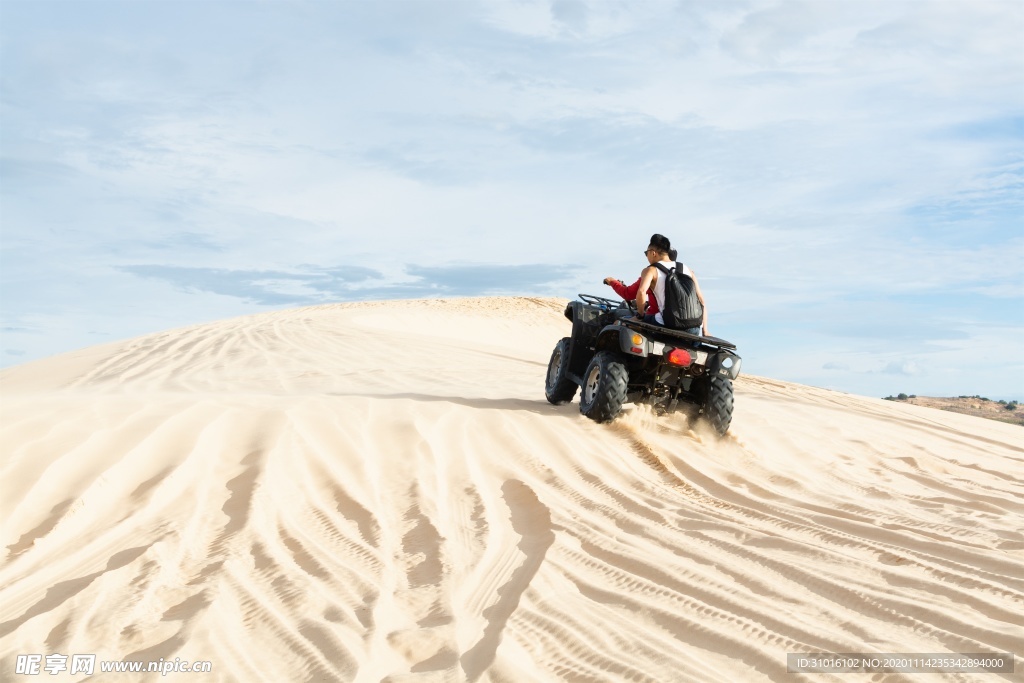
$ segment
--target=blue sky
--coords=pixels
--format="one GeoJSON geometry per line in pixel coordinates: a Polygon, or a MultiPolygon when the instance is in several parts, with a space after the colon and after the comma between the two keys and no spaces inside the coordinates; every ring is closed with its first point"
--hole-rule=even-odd
{"type": "Polygon", "coordinates": [[[898,393],[1024,398],[1024,2],[644,1],[385,2],[0,1],[0,197],[3,366],[159,330],[274,309],[346,300],[502,294],[573,296],[578,291],[609,293],[602,278],[638,276],[649,234],[664,232],[698,274],[710,305],[710,331],[738,343],[750,373],[876,396],[898,393]]]}

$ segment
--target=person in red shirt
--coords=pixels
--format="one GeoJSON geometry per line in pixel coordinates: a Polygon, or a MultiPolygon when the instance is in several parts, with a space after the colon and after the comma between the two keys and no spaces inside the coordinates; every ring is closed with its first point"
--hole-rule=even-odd
{"type": "MultiPolygon", "coordinates": [[[[616,293],[626,301],[634,301],[641,281],[639,277],[633,284],[626,286],[619,280],[612,278],[605,278],[604,284],[611,286],[616,293]]],[[[648,305],[646,313],[653,315],[659,311],[658,305],[653,293],[653,289],[648,288],[648,305]]]]}
{"type": "MultiPolygon", "coordinates": [[[[631,301],[635,300],[642,277],[637,279],[633,284],[627,286],[617,279],[609,277],[604,279],[604,284],[611,286],[616,293],[626,301],[631,301]]],[[[653,288],[649,288],[647,292],[647,309],[643,315],[654,315],[659,312],[658,304],[654,294],[653,288]]],[[[675,249],[671,249],[669,252],[670,259],[675,260],[677,253],[675,249]]]]}

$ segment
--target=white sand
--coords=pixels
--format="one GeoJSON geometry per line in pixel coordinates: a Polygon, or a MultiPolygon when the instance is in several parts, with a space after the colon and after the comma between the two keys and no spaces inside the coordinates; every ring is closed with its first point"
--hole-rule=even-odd
{"type": "MultiPolygon", "coordinates": [[[[787,675],[787,651],[930,652],[1024,651],[1024,432],[1017,426],[754,377],[740,378],[732,431],[721,441],[680,415],[658,418],[637,407],[609,426],[594,424],[573,405],[549,406],[542,393],[550,348],[570,330],[556,300],[494,298],[472,300],[331,305],[239,318],[98,347],[4,370],[2,381],[0,628],[0,680],[82,680],[67,674],[13,677],[17,654],[97,653],[102,660],[210,660],[212,674],[159,677],[112,673],[93,680],[619,681],[914,680],[914,676],[787,675]]],[[[979,673],[926,680],[981,680],[979,673]]]]}

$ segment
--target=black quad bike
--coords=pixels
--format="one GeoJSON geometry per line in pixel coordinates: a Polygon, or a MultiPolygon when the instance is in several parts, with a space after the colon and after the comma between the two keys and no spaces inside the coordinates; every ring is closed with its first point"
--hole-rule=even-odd
{"type": "Polygon", "coordinates": [[[733,380],[739,375],[741,360],[732,343],[710,336],[700,336],[636,320],[633,302],[619,302],[593,295],[582,294],[566,306],[565,315],[572,323],[572,336],[561,339],[555,346],[549,362],[545,387],[546,399],[553,404],[569,402],[574,398],[578,387],[582,387],[580,413],[598,422],[612,421],[626,402],[651,404],[659,413],[689,408],[707,420],[719,435],[724,435],[730,426],[733,409],[733,380]]]}

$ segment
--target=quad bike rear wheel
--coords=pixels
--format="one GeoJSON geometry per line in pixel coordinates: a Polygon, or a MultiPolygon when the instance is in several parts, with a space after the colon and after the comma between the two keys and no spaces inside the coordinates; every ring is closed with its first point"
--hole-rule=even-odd
{"type": "Polygon", "coordinates": [[[720,436],[724,436],[730,427],[732,416],[734,399],[732,379],[719,376],[712,376],[709,381],[703,409],[704,414],[711,425],[720,436]]]}
{"type": "Polygon", "coordinates": [[[570,337],[562,338],[556,345],[549,361],[545,385],[545,394],[548,401],[556,405],[572,401],[577,391],[577,384],[567,377],[569,362],[570,337]]]}
{"type": "Polygon", "coordinates": [[[625,365],[617,359],[614,353],[607,351],[601,351],[594,356],[584,373],[580,407],[581,414],[597,422],[606,422],[615,418],[620,412],[627,395],[628,373],[625,365]]]}

